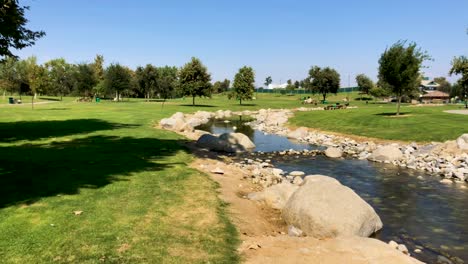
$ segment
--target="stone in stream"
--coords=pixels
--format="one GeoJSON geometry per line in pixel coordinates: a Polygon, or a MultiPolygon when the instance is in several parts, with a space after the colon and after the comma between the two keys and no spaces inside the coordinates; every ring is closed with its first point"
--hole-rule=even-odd
{"type": "Polygon", "coordinates": [[[403,157],[403,155],[399,148],[395,146],[391,145],[385,145],[387,146],[382,146],[373,151],[369,158],[371,160],[379,161],[384,162],[389,162],[397,160],[403,157]]]}
{"type": "Polygon", "coordinates": [[[306,174],[302,171],[293,171],[289,173],[289,176],[293,176],[294,177],[299,176],[303,176],[306,174]]]}
{"type": "Polygon", "coordinates": [[[324,153],[327,157],[332,158],[338,158],[342,157],[343,153],[342,153],[341,149],[333,147],[328,147],[325,151],[324,153]]]}
{"type": "Polygon", "coordinates": [[[287,202],[283,209],[282,215],[284,220],[289,224],[297,227],[304,231],[308,236],[319,238],[330,238],[340,236],[347,236],[354,235],[366,237],[381,229],[383,225],[379,217],[375,212],[373,208],[348,187],[342,185],[335,179],[327,176],[319,175],[313,175],[305,178],[303,183],[296,192],[294,192],[287,202]]]}

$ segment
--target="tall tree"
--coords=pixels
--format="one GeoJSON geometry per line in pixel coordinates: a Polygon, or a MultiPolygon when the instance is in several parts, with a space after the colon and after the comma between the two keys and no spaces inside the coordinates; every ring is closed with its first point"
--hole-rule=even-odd
{"type": "Polygon", "coordinates": [[[206,68],[198,58],[192,57],[191,61],[186,64],[180,69],[178,74],[179,80],[179,85],[180,93],[184,96],[192,96],[192,104],[195,105],[195,96],[211,96],[211,77],[206,68]]]}
{"type": "Polygon", "coordinates": [[[46,90],[49,85],[49,81],[48,74],[46,68],[41,65],[38,65],[36,57],[33,56],[26,59],[25,61],[27,69],[27,78],[31,92],[32,92],[31,105],[34,109],[34,100],[36,97],[37,93],[42,93],[46,90]]]}
{"type": "Polygon", "coordinates": [[[455,57],[452,61],[452,67],[450,70],[450,75],[455,74],[457,75],[461,75],[461,77],[457,82],[460,87],[460,94],[463,95],[465,103],[465,108],[468,108],[468,58],[464,56],[458,56],[460,57],[455,57]]]}
{"type": "Polygon", "coordinates": [[[240,68],[238,72],[235,76],[233,84],[233,96],[237,98],[238,99],[240,104],[242,104],[242,100],[251,100],[253,96],[255,89],[254,82],[255,84],[255,75],[253,69],[250,67],[245,66],[241,68],[240,68]]]}
{"type": "Polygon", "coordinates": [[[398,101],[397,106],[397,111],[396,115],[400,115],[400,108],[401,100],[404,95],[411,95],[418,89],[420,82],[420,69],[424,61],[430,59],[426,52],[422,52],[415,43],[411,43],[407,46],[405,41],[399,41],[386,49],[379,59],[379,82],[383,84],[387,88],[396,96],[398,101]]]}
{"type": "Polygon", "coordinates": [[[12,57],[8,57],[2,62],[0,62],[0,86],[3,90],[3,95],[4,97],[6,92],[13,93],[18,91],[20,86],[19,77],[17,73],[17,65],[18,61],[14,58],[12,57]]]}
{"type": "Polygon", "coordinates": [[[370,78],[363,74],[360,74],[356,76],[356,82],[361,92],[362,93],[369,94],[369,92],[373,87],[374,89],[374,84],[372,80],[370,78]]]}
{"type": "Polygon", "coordinates": [[[265,80],[264,86],[265,85],[267,87],[272,83],[272,79],[271,76],[268,76],[265,80]]]}
{"type": "Polygon", "coordinates": [[[144,67],[137,67],[135,74],[139,91],[143,93],[145,98],[148,100],[154,93],[157,88],[158,72],[156,67],[150,64],[148,64],[144,67]]]}
{"type": "Polygon", "coordinates": [[[0,3],[0,59],[3,60],[7,57],[16,57],[10,49],[20,50],[28,46],[34,45],[36,40],[44,36],[46,34],[42,31],[33,31],[25,27],[28,21],[24,16],[25,10],[30,8],[26,6],[20,6],[17,0],[2,0],[0,3]]]}
{"type": "Polygon", "coordinates": [[[173,96],[175,90],[177,85],[177,67],[165,66],[164,67],[160,67],[157,69],[157,73],[156,92],[160,98],[162,98],[165,100],[173,96]]]}
{"type": "Polygon", "coordinates": [[[49,61],[44,64],[45,68],[47,69],[49,74],[50,82],[51,87],[50,92],[56,95],[58,94],[60,95],[60,99],[62,102],[62,96],[70,92],[73,87],[73,66],[67,63],[64,58],[59,58],[57,59],[53,59],[49,61]]]}
{"type": "Polygon", "coordinates": [[[323,69],[317,66],[315,66],[310,69],[309,73],[309,77],[311,81],[310,85],[311,85],[312,89],[323,95],[323,101],[325,101],[328,93],[332,93],[337,94],[340,84],[340,77],[339,73],[335,70],[331,68],[327,67],[323,68],[323,69]]]}
{"type": "Polygon", "coordinates": [[[296,80],[294,83],[294,87],[297,89],[301,88],[300,87],[300,82],[296,80]]]}
{"type": "Polygon", "coordinates": [[[121,96],[121,93],[127,91],[131,89],[132,81],[132,76],[130,70],[119,64],[112,64],[105,70],[104,80],[105,86],[107,91],[115,91],[116,95],[116,100],[119,101],[121,96]]]}
{"type": "Polygon", "coordinates": [[[439,86],[438,85],[437,90],[442,91],[446,93],[450,93],[451,91],[451,86],[452,86],[450,82],[444,77],[438,77],[434,78],[434,80],[439,86]]]}
{"type": "Polygon", "coordinates": [[[90,96],[91,92],[98,82],[94,73],[94,71],[92,65],[84,63],[76,65],[76,69],[73,73],[74,85],[74,90],[79,94],[82,96],[86,97],[90,96]]]}

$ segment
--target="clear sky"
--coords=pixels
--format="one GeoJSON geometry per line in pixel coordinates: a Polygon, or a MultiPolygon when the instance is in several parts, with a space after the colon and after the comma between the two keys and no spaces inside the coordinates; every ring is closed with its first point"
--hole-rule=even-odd
{"type": "Polygon", "coordinates": [[[239,68],[245,65],[254,67],[257,85],[262,84],[267,76],[271,75],[275,83],[304,79],[312,65],[334,67],[341,75],[342,85],[354,84],[356,74],[363,73],[377,80],[378,60],[383,51],[398,40],[414,41],[434,59],[426,64],[425,75],[429,77],[447,76],[452,57],[462,55],[468,55],[468,0],[354,0],[290,1],[262,0],[184,0],[159,1],[143,0],[72,0],[20,0],[20,4],[32,7],[25,15],[30,21],[28,28],[44,30],[48,34],[33,46],[17,52],[23,58],[35,54],[41,63],[53,58],[63,57],[71,63],[91,62],[96,54],[103,54],[107,64],[117,62],[133,68],[150,63],[158,66],[169,65],[181,66],[193,56],[200,58],[210,71],[213,80],[232,79],[239,68]]]}

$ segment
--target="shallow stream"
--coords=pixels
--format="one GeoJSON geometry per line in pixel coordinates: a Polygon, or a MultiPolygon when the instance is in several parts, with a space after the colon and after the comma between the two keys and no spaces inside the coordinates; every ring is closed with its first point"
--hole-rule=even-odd
{"type": "MultiPolygon", "coordinates": [[[[406,245],[413,256],[422,261],[429,263],[436,263],[438,255],[442,255],[451,259],[456,263],[463,263],[456,260],[462,260],[468,263],[468,187],[466,183],[443,184],[440,177],[391,165],[355,159],[330,159],[324,156],[309,157],[273,156],[267,153],[258,155],[271,159],[274,166],[288,172],[296,170],[303,171],[307,174],[320,174],[334,177],[343,184],[351,188],[374,208],[384,223],[384,227],[375,237],[386,242],[392,240],[406,245]],[[415,248],[422,249],[421,253],[414,253],[415,248]]],[[[218,134],[236,131],[247,135],[258,146],[254,151],[267,152],[280,151],[285,150],[324,149],[320,147],[306,144],[295,143],[284,137],[273,135],[266,135],[262,132],[253,129],[240,120],[228,123],[221,121],[213,121],[197,128],[218,134]]]]}

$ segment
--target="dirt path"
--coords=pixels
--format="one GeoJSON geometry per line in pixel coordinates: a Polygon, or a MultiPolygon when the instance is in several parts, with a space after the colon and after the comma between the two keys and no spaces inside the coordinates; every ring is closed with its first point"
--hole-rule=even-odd
{"type": "Polygon", "coordinates": [[[448,110],[443,112],[447,112],[445,113],[459,114],[468,115],[468,109],[463,109],[465,110],[448,110]]]}

